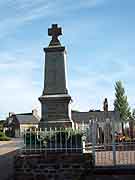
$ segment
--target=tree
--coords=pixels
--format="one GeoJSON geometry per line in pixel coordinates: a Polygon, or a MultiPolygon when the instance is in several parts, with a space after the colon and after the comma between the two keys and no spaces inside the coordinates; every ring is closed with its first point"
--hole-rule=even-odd
{"type": "Polygon", "coordinates": [[[135,120],[135,109],[133,109],[132,112],[132,119],[135,120]]]}
{"type": "Polygon", "coordinates": [[[116,81],[115,88],[115,97],[114,106],[114,110],[120,113],[120,118],[122,125],[122,131],[123,135],[125,134],[124,131],[124,127],[123,123],[128,120],[131,116],[130,108],[127,100],[127,96],[125,94],[125,90],[123,86],[121,81],[116,81]]]}

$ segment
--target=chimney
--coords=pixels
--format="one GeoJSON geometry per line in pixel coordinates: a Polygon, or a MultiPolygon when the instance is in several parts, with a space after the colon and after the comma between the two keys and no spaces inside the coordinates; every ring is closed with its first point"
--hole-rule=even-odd
{"type": "Polygon", "coordinates": [[[33,109],[32,111],[32,115],[37,117],[38,116],[38,112],[37,109],[33,109]]]}
{"type": "Polygon", "coordinates": [[[10,116],[15,115],[15,113],[13,112],[9,112],[9,117],[12,117],[10,116]]]}
{"type": "Polygon", "coordinates": [[[103,104],[103,111],[108,112],[108,101],[106,97],[103,104]]]}

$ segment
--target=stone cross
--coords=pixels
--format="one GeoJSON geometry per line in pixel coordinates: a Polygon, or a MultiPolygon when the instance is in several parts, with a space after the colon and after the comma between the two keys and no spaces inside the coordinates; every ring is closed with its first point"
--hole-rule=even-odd
{"type": "Polygon", "coordinates": [[[52,38],[52,39],[49,45],[50,46],[52,46],[55,45],[53,46],[57,45],[61,45],[59,39],[58,41],[58,36],[62,35],[62,29],[60,27],[59,28],[57,24],[52,24],[52,28],[49,28],[48,31],[48,35],[53,37],[52,38]]]}

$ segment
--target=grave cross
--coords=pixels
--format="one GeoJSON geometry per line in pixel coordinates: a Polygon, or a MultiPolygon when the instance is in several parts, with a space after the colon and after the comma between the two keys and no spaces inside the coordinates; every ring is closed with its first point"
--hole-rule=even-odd
{"type": "Polygon", "coordinates": [[[49,28],[48,31],[48,35],[53,37],[52,38],[52,39],[49,45],[50,46],[56,45],[60,45],[60,41],[58,40],[58,36],[62,35],[62,29],[57,26],[59,25],[55,24],[52,24],[52,28],[49,28]]]}

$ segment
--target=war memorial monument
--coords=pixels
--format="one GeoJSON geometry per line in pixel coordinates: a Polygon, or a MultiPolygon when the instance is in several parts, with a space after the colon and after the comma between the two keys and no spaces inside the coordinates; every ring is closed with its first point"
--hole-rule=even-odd
{"type": "Polygon", "coordinates": [[[43,91],[42,96],[38,97],[41,103],[41,117],[40,126],[41,128],[50,127],[73,127],[73,123],[71,119],[71,114],[70,110],[69,105],[71,101],[71,97],[68,93],[67,84],[66,63],[67,59],[66,58],[66,50],[64,46],[62,46],[58,38],[58,36],[62,35],[62,29],[58,27],[58,25],[53,23],[52,28],[48,29],[48,36],[52,36],[52,40],[50,42],[48,47],[44,48],[45,56],[45,70],[44,75],[45,73],[44,82],[44,87],[43,91]]]}

